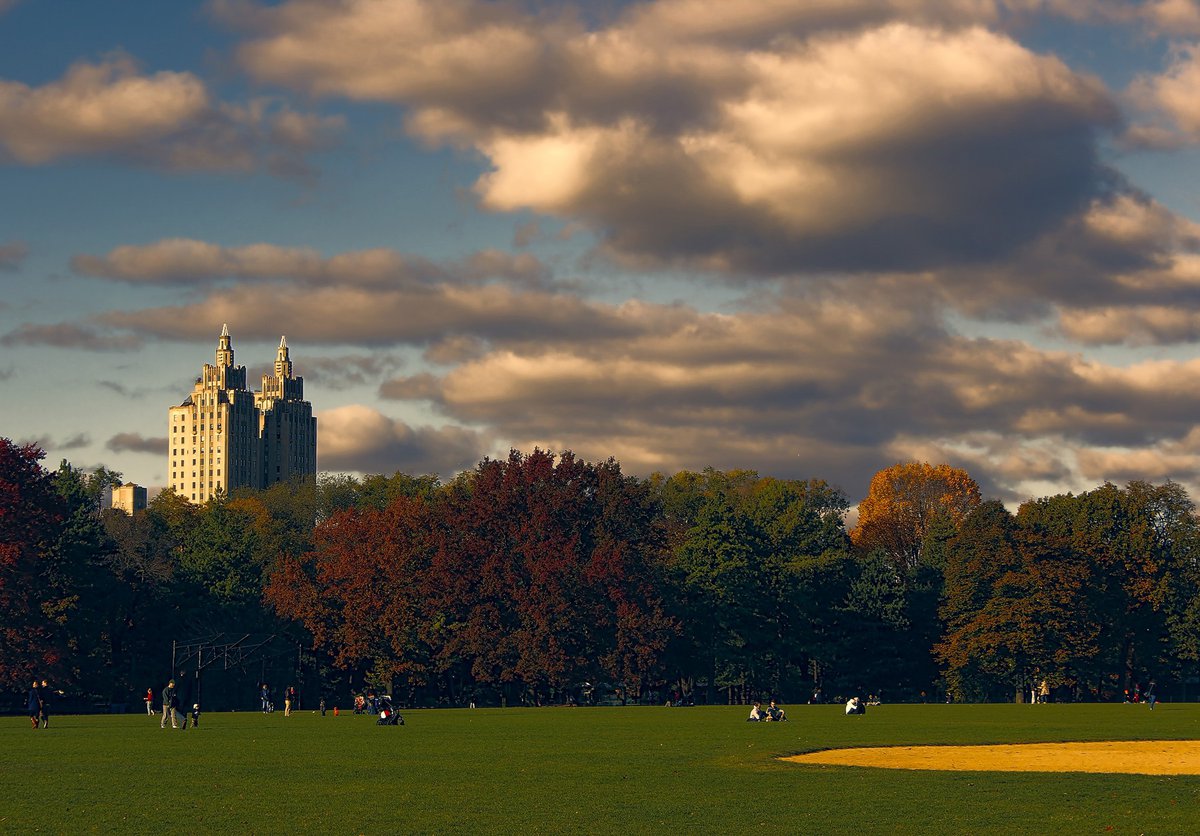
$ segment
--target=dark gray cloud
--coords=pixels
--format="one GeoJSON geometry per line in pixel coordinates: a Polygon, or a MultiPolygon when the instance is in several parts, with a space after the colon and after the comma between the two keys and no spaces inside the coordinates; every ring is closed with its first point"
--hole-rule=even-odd
{"type": "Polygon", "coordinates": [[[111,451],[117,453],[127,452],[153,454],[153,455],[166,456],[168,448],[168,439],[164,437],[145,437],[137,433],[120,433],[111,437],[106,444],[106,448],[111,451]]]}
{"type": "Polygon", "coordinates": [[[1027,486],[1056,474],[1079,472],[1074,452],[1088,448],[1145,448],[1189,434],[1200,403],[1200,363],[1111,367],[1068,353],[1045,352],[1015,340],[971,339],[948,330],[939,317],[938,289],[899,280],[885,285],[832,282],[823,291],[779,298],[771,312],[640,319],[641,333],[619,341],[563,341],[535,346],[506,345],[466,360],[441,375],[422,373],[395,378],[380,387],[384,398],[430,402],[456,423],[484,427],[522,447],[570,448],[590,457],[616,456],[634,472],[711,466],[754,467],[771,474],[833,478],[852,492],[863,491],[874,470],[898,460],[924,454],[972,468],[983,482],[1005,498],[1023,496],[1027,486]]]}
{"type": "Polygon", "coordinates": [[[363,355],[315,356],[303,356],[302,361],[298,358],[295,373],[304,377],[308,385],[330,390],[341,390],[364,385],[374,385],[404,364],[400,358],[384,353],[363,355]]]}
{"type": "Polygon", "coordinates": [[[280,295],[275,288],[253,285],[219,289],[196,303],[135,311],[116,311],[97,316],[95,325],[166,340],[210,340],[223,323],[229,323],[236,339],[278,339],[279,333],[304,334],[305,344],[352,345],[389,348],[399,345],[424,346],[443,343],[448,337],[467,334],[489,341],[529,341],[603,337],[620,338],[633,327],[615,306],[592,303],[567,294],[524,290],[495,283],[471,288],[452,284],[417,288],[386,289],[337,286],[317,288],[303,294],[280,295]]]}
{"type": "Polygon", "coordinates": [[[84,448],[91,444],[91,439],[85,433],[79,433],[60,440],[48,435],[24,438],[17,441],[18,445],[35,444],[48,453],[65,452],[84,448]]]}
{"type": "Polygon", "coordinates": [[[325,471],[355,471],[369,473],[391,473],[398,470],[410,474],[438,474],[445,479],[472,467],[491,450],[486,435],[461,427],[412,427],[401,421],[390,418],[369,407],[354,405],[321,412],[318,416],[319,430],[318,465],[325,471]]]}
{"type": "Polygon", "coordinates": [[[110,380],[97,380],[96,385],[102,388],[113,392],[124,398],[144,398],[153,393],[160,394],[165,392],[176,393],[176,387],[144,387],[130,386],[122,382],[110,380]]]}
{"type": "Polygon", "coordinates": [[[139,348],[142,344],[142,338],[134,335],[101,333],[91,326],[70,322],[45,325],[25,324],[0,337],[0,345],[11,346],[34,345],[43,345],[68,349],[81,349],[95,351],[125,351],[139,348]]]}
{"type": "Polygon", "coordinates": [[[962,312],[975,317],[1026,320],[1042,319],[1055,310],[1088,310],[1094,307],[1185,304],[1193,307],[1200,299],[1200,264],[1194,256],[1200,249],[1200,227],[1148,198],[1129,191],[1119,191],[1095,200],[1082,212],[1016,250],[1006,260],[992,264],[938,271],[935,278],[947,293],[947,302],[962,312]]]}
{"type": "Polygon", "coordinates": [[[0,270],[14,270],[21,265],[28,254],[28,247],[22,242],[15,241],[1,244],[0,245],[0,270]]]}

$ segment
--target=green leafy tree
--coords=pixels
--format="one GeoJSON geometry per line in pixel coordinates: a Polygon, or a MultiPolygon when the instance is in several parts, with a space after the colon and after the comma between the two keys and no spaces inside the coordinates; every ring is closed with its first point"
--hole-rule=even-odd
{"type": "Polygon", "coordinates": [[[708,681],[711,701],[718,686],[737,691],[739,700],[752,693],[807,689],[805,679],[815,671],[820,677],[820,657],[830,646],[827,629],[832,622],[828,597],[829,571],[840,563],[825,556],[844,553],[848,545],[842,521],[847,505],[844,495],[824,482],[763,479],[751,471],[720,472],[710,469],[700,473],[681,472],[669,478],[657,477],[651,481],[662,499],[671,544],[672,596],[685,633],[671,654],[683,685],[700,678],[708,681]]]}
{"type": "Polygon", "coordinates": [[[101,521],[101,505],[105,490],[120,483],[119,475],[101,468],[90,474],[76,469],[63,460],[54,476],[55,489],[63,499],[66,511],[63,525],[44,574],[44,588],[49,596],[42,609],[53,623],[67,652],[65,658],[64,681],[88,697],[108,700],[116,690],[113,665],[114,643],[120,644],[122,627],[117,605],[119,581],[108,567],[114,547],[101,521]]]}
{"type": "Polygon", "coordinates": [[[1101,629],[1094,603],[1094,565],[1089,556],[1076,550],[1071,539],[1034,524],[1039,521],[1070,516],[1062,501],[1026,505],[1016,518],[997,502],[986,502],[966,517],[957,535],[947,545],[946,596],[943,612],[947,625],[947,634],[936,651],[948,667],[948,681],[959,698],[983,698],[1006,690],[1020,702],[1031,685],[1044,679],[1051,685],[1077,685],[1089,669],[1098,652],[1101,629]]]}

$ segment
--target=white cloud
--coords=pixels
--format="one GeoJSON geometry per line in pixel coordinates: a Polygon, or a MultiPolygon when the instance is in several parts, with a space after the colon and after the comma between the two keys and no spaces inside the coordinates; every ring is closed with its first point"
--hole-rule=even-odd
{"type": "Polygon", "coordinates": [[[143,75],[131,57],[116,53],[96,63],[77,62],[60,79],[35,88],[19,82],[0,80],[0,155],[26,165],[41,165],[70,156],[107,156],[165,168],[191,170],[248,170],[259,166],[284,174],[304,173],[303,153],[328,146],[344,124],[342,118],[303,114],[262,99],[239,105],[215,101],[204,82],[191,73],[164,71],[143,75]]]}
{"type": "Polygon", "coordinates": [[[236,247],[225,247],[205,241],[175,238],[145,244],[118,246],[104,256],[78,255],[71,259],[72,269],[81,274],[135,283],[196,285],[230,280],[277,280],[306,285],[346,285],[412,287],[433,282],[484,283],[498,278],[530,286],[551,285],[550,269],[533,255],[484,250],[441,264],[386,248],[379,248],[341,253],[327,258],[315,249],[259,243],[236,247]]]}
{"type": "Polygon", "coordinates": [[[253,29],[237,55],[254,78],[316,94],[404,105],[412,132],[432,142],[453,142],[477,148],[492,165],[475,187],[484,205],[500,212],[527,209],[587,222],[618,258],[663,263],[680,259],[722,269],[793,273],[839,269],[916,268],[999,257],[1087,206],[1103,180],[1094,133],[1116,126],[1117,112],[1101,83],[1075,73],[1055,58],[1035,54],[1004,35],[962,23],[995,18],[994,5],[984,2],[731,3],[689,24],[691,2],[665,2],[636,6],[610,25],[589,31],[570,20],[524,15],[510,7],[469,2],[292,0],[275,7],[225,6],[225,16],[253,29]],[[774,38],[760,38],[774,26],[784,27],[774,38]]]}
{"type": "Polygon", "coordinates": [[[116,55],[97,64],[79,63],[72,66],[61,80],[34,89],[18,82],[0,81],[0,145],[20,163],[39,164],[67,155],[107,153],[167,138],[199,119],[212,108],[204,83],[189,73],[161,72],[147,76],[139,75],[131,59],[116,55]]]}
{"type": "Polygon", "coordinates": [[[1196,92],[1200,85],[1200,43],[1181,44],[1173,52],[1168,66],[1160,75],[1141,74],[1134,81],[1125,95],[1129,107],[1143,116],[1144,121],[1134,122],[1124,138],[1129,144],[1156,147],[1173,147],[1200,142],[1200,104],[1196,92]]]}

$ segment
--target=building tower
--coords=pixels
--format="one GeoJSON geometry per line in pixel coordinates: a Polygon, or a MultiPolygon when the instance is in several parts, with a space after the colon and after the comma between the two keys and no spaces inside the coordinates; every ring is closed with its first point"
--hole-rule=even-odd
{"type": "Polygon", "coordinates": [[[255,392],[255,402],[258,412],[261,443],[261,466],[259,486],[264,488],[276,483],[299,477],[316,476],[316,420],[313,416],[311,404],[303,399],[303,378],[294,376],[285,335],[280,342],[272,374],[263,375],[261,392],[255,392]]]}
{"type": "Polygon", "coordinates": [[[246,389],[246,368],[234,365],[234,354],[228,327],[224,325],[219,339],[214,364],[204,364],[201,376],[196,379],[193,391],[180,405],[169,408],[169,486],[181,497],[200,503],[238,487],[257,487],[260,468],[257,415],[254,394],[246,389]]]}
{"type": "Polygon", "coordinates": [[[132,516],[145,512],[147,508],[147,488],[128,482],[112,488],[110,508],[121,511],[127,515],[132,516]]]}

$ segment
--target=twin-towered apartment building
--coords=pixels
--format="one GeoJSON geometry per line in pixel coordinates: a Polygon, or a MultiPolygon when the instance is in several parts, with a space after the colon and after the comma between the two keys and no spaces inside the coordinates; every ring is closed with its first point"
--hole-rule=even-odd
{"type": "Polygon", "coordinates": [[[281,339],[272,374],[263,375],[261,391],[247,390],[245,366],[236,366],[227,324],[220,335],[214,364],[205,363],[192,392],[180,405],[169,408],[169,487],[182,497],[198,504],[239,487],[262,488],[297,477],[316,477],[316,424],[311,404],[303,399],[303,377],[294,377],[285,337],[281,339]]]}

